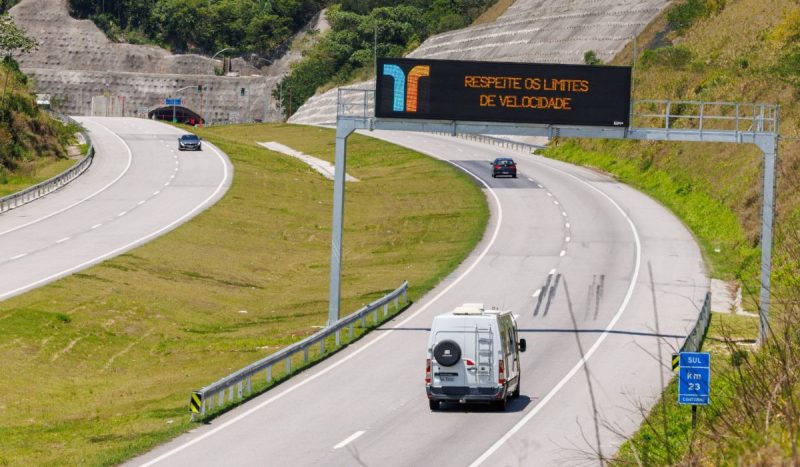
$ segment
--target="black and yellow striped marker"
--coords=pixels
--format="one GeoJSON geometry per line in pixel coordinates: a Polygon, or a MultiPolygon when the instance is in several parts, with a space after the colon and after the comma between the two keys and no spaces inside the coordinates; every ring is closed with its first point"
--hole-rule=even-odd
{"type": "Polygon", "coordinates": [[[675,372],[679,371],[680,354],[678,353],[673,353],[672,356],[672,371],[675,372]]]}
{"type": "Polygon", "coordinates": [[[202,402],[202,397],[200,392],[193,392],[190,399],[190,411],[193,413],[200,413],[202,402]]]}

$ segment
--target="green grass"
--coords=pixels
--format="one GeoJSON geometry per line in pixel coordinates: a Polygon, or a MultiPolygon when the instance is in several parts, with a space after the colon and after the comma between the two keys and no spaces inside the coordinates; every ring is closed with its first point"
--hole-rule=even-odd
{"type": "MultiPolygon", "coordinates": [[[[332,184],[300,161],[256,146],[256,141],[277,141],[314,156],[333,160],[334,131],[293,125],[240,125],[196,130],[201,136],[217,144],[230,156],[235,168],[232,188],[219,203],[169,234],[128,253],[37,290],[0,303],[0,417],[0,464],[62,465],[67,464],[108,465],[118,463],[192,427],[187,410],[189,393],[316,331],[326,321],[327,312],[332,184]]],[[[474,182],[449,165],[387,143],[356,135],[350,137],[347,171],[362,181],[347,184],[342,293],[342,313],[349,313],[400,285],[405,278],[411,283],[409,299],[417,299],[457,266],[481,238],[489,216],[485,198],[474,182]]]]}
{"type": "MultiPolygon", "coordinates": [[[[612,464],[624,465],[666,466],[680,464],[696,445],[695,434],[692,429],[691,418],[691,407],[678,404],[678,380],[674,377],[664,391],[659,401],[648,411],[646,407],[636,408],[646,417],[638,431],[621,446],[612,464]]],[[[712,370],[711,375],[711,406],[698,408],[698,430],[706,431],[708,426],[717,422],[725,408],[737,402],[730,397],[735,393],[735,369],[732,364],[731,341],[754,341],[758,335],[758,318],[745,316],[717,313],[713,313],[702,351],[711,353],[712,370]]],[[[747,347],[742,347],[748,353],[747,347]]]]}
{"type": "Polygon", "coordinates": [[[714,277],[729,279],[742,278],[749,287],[757,286],[757,270],[760,250],[750,246],[745,233],[734,212],[724,203],[716,199],[703,188],[703,184],[678,171],[654,166],[648,159],[647,154],[634,156],[629,155],[637,149],[637,143],[610,141],[595,143],[591,149],[584,148],[580,142],[566,141],[546,148],[543,155],[581,165],[595,167],[611,174],[624,183],[638,188],[670,209],[685,223],[697,238],[714,277]]]}
{"type": "Polygon", "coordinates": [[[0,172],[0,197],[10,195],[53,177],[65,171],[77,163],[79,159],[64,159],[45,158],[38,159],[28,164],[23,170],[11,175],[4,175],[0,172]]]}

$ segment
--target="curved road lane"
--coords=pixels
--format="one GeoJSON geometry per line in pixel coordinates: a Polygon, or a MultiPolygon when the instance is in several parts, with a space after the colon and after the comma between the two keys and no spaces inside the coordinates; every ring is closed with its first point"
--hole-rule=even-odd
{"type": "Polygon", "coordinates": [[[134,248],[178,226],[219,200],[231,184],[232,166],[225,155],[208,143],[198,152],[178,152],[177,137],[184,132],[165,124],[143,119],[78,117],[90,134],[96,151],[96,157],[88,171],[67,186],[39,200],[3,214],[0,220],[0,299],[8,298],[62,277],[134,248]]]}
{"type": "Polygon", "coordinates": [[[399,317],[342,352],[258,398],[131,462],[136,465],[317,465],[432,466],[597,464],[600,456],[612,456],[621,440],[618,434],[630,435],[642,420],[636,407],[652,405],[669,377],[668,358],[694,324],[708,285],[699,249],[682,223],[656,202],[602,174],[554,161],[449,137],[377,131],[374,135],[449,161],[476,176],[486,193],[493,211],[487,233],[475,252],[443,283],[399,317]],[[504,414],[482,407],[447,406],[440,412],[429,411],[423,385],[426,341],[432,317],[467,301],[514,309],[529,349],[522,357],[522,396],[504,414]],[[488,162],[500,155],[516,157],[521,175],[516,179],[491,179],[488,162]]]}

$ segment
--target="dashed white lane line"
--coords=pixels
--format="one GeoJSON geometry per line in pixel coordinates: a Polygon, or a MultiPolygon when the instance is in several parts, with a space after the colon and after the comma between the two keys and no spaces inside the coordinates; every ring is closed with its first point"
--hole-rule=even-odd
{"type": "Polygon", "coordinates": [[[65,237],[60,239],[55,242],[56,244],[60,244],[65,242],[71,239],[69,238],[71,237],[65,237]]]}
{"type": "MultiPolygon", "coordinates": [[[[167,452],[139,466],[140,467],[150,467],[169,457],[194,445],[230,426],[290,393],[321,377],[348,362],[388,336],[392,333],[388,332],[378,336],[335,363],[285,389],[235,417],[181,444],[167,452]]],[[[503,224],[503,208],[495,191],[484,181],[474,173],[454,162],[444,160],[459,168],[471,176],[484,186],[493,199],[497,208],[497,219],[494,231],[485,248],[474,260],[472,264],[453,281],[418,309],[396,324],[397,328],[403,326],[424,312],[457,285],[477,267],[493,248],[496,242],[503,224]]],[[[433,157],[437,157],[426,150],[417,150],[433,157]]]]}
{"type": "Polygon", "coordinates": [[[16,260],[24,257],[28,255],[28,253],[23,253],[14,256],[9,259],[12,260],[16,260]]]}
{"type": "Polygon", "coordinates": [[[137,206],[140,206],[144,204],[145,202],[143,199],[141,202],[140,200],[137,204],[137,206]]]}
{"type": "Polygon", "coordinates": [[[540,184],[537,184],[538,189],[539,188],[543,188],[544,187],[540,184]]]}
{"type": "Polygon", "coordinates": [[[161,191],[162,190],[156,190],[153,194],[153,196],[157,196],[161,191]]]}
{"type": "Polygon", "coordinates": [[[537,289],[532,295],[533,298],[537,298],[540,294],[541,293],[541,289],[537,289]]]}
{"type": "Polygon", "coordinates": [[[551,194],[553,193],[548,192],[547,191],[547,196],[550,197],[554,196],[551,194]]]}
{"type": "Polygon", "coordinates": [[[96,229],[102,226],[104,224],[100,223],[98,224],[96,224],[91,227],[91,231],[92,230],[96,229]]]}
{"type": "MultiPolygon", "coordinates": [[[[534,181],[532,178],[528,178],[528,179],[530,182],[534,182],[534,181]]],[[[541,188],[541,186],[538,187],[541,188]]]]}
{"type": "Polygon", "coordinates": [[[164,184],[165,187],[170,185],[170,182],[169,181],[164,184]]]}
{"type": "Polygon", "coordinates": [[[569,236],[568,235],[565,239],[565,242],[568,243],[571,241],[571,237],[569,236]]]}
{"type": "Polygon", "coordinates": [[[126,215],[127,213],[127,211],[124,211],[120,213],[119,212],[118,217],[122,217],[126,215]]]}
{"type": "Polygon", "coordinates": [[[550,275],[554,275],[556,273],[556,269],[551,269],[549,273],[547,274],[550,275]]]}
{"type": "Polygon", "coordinates": [[[558,255],[561,257],[565,256],[566,252],[565,250],[561,250],[560,254],[558,255]]]}
{"type": "Polygon", "coordinates": [[[559,205],[560,203],[557,201],[555,200],[553,201],[555,205],[559,205]]]}
{"type": "Polygon", "coordinates": [[[339,449],[346,446],[347,445],[355,440],[361,436],[366,432],[362,430],[361,431],[357,431],[350,436],[333,447],[333,449],[339,449]]]}
{"type": "Polygon", "coordinates": [[[565,225],[566,228],[569,229],[571,227],[569,222],[568,221],[565,225]]]}
{"type": "Polygon", "coordinates": [[[567,213],[564,211],[562,211],[562,215],[563,217],[567,217],[567,213]]]}

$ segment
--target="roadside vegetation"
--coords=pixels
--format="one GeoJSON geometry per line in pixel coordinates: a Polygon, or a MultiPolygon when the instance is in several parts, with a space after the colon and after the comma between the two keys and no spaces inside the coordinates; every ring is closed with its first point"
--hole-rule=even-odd
{"type": "MultiPolygon", "coordinates": [[[[192,129],[227,152],[235,166],[233,185],[220,202],[176,230],[126,254],[0,304],[0,417],[0,465],[115,465],[193,427],[188,412],[188,393],[317,331],[327,320],[332,198],[332,183],[296,159],[261,148],[255,142],[276,141],[319,158],[333,161],[334,130],[303,126],[259,124],[192,129]]],[[[410,282],[409,299],[416,300],[460,263],[481,239],[489,216],[484,194],[470,178],[450,165],[397,146],[355,134],[349,139],[348,172],[361,180],[347,184],[347,211],[343,254],[342,315],[350,313],[399,286],[404,279],[410,282]]]]}
{"type": "Polygon", "coordinates": [[[328,8],[327,17],[332,28],[320,37],[315,46],[305,54],[303,59],[292,65],[291,71],[283,80],[272,96],[281,101],[287,118],[319,89],[371,78],[374,74],[375,50],[378,57],[401,57],[415,49],[431,35],[468,26],[491,6],[498,2],[494,0],[413,0],[409,1],[387,0],[344,0],[328,8]]]}
{"type": "Polygon", "coordinates": [[[0,94],[0,196],[12,193],[56,174],[73,163],[67,157],[67,146],[75,141],[74,135],[79,129],[77,125],[65,125],[37,106],[32,85],[25,74],[21,72],[17,63],[12,56],[26,53],[38,46],[36,41],[26,36],[25,32],[17,27],[11,17],[6,14],[0,16],[0,83],[2,87],[0,94]]]}
{"type": "MultiPolygon", "coordinates": [[[[615,463],[639,465],[787,465],[800,463],[800,419],[798,412],[800,329],[795,318],[800,311],[800,200],[798,134],[800,127],[800,6],[789,0],[757,1],[691,0],[676,3],[637,39],[634,98],[653,99],[779,103],[781,121],[773,273],[771,334],[766,344],[757,347],[752,344],[757,335],[757,317],[714,314],[704,349],[712,352],[712,406],[702,409],[697,431],[691,432],[689,407],[678,407],[674,382],[648,416],[639,433],[622,448],[615,463]]],[[[746,309],[757,311],[762,175],[761,151],[744,145],[603,141],[572,141],[559,141],[546,151],[548,156],[599,168],[650,194],[677,213],[697,236],[714,277],[741,283],[746,309]]],[[[635,57],[632,43],[610,64],[629,65],[635,57]]]]}

